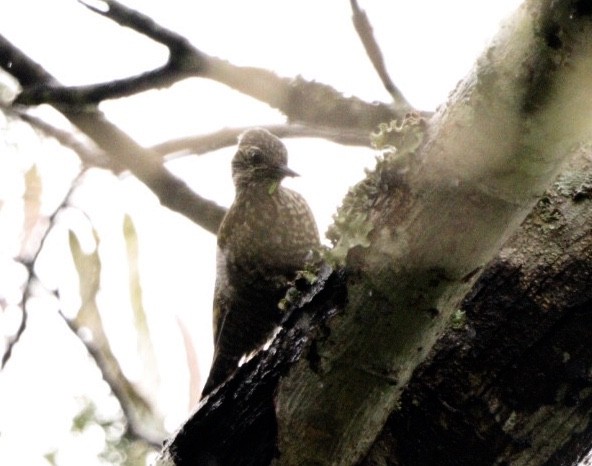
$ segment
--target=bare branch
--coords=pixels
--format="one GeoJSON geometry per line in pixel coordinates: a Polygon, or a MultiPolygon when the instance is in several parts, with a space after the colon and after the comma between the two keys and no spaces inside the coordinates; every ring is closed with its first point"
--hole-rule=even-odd
{"type": "Polygon", "coordinates": [[[133,77],[115,80],[106,83],[95,85],[64,87],[52,85],[48,86],[42,84],[24,89],[15,99],[15,103],[29,106],[44,103],[60,106],[66,106],[77,107],[96,104],[104,100],[124,97],[148,90],[169,87],[186,76],[179,73],[168,65],[133,77]]]}
{"type": "Polygon", "coordinates": [[[152,39],[168,48],[170,53],[167,63],[162,67],[131,77],[94,85],[64,87],[53,85],[47,86],[42,84],[25,89],[17,98],[15,103],[26,105],[34,105],[42,103],[76,106],[93,105],[107,99],[119,98],[152,89],[168,87],[180,80],[193,75],[199,75],[207,58],[184,38],[176,33],[156,24],[152,19],[115,1],[103,0],[109,9],[103,11],[83,1],[78,2],[92,11],[111,20],[124,27],[128,27],[152,39]]]}
{"type": "MultiPolygon", "coordinates": [[[[164,166],[157,154],[144,148],[117,127],[106,120],[101,112],[93,107],[85,107],[83,111],[56,106],[66,118],[94,141],[115,163],[123,165],[156,194],[163,205],[184,215],[208,231],[215,233],[226,210],[215,203],[196,194],[181,180],[173,176],[164,166]]],[[[55,85],[57,82],[53,76],[11,44],[7,39],[0,35],[0,65],[23,84],[36,85],[48,83],[55,85]]]]}
{"type": "Polygon", "coordinates": [[[24,121],[28,123],[35,129],[43,133],[47,137],[54,138],[63,146],[75,152],[83,163],[88,166],[103,168],[118,172],[125,168],[119,164],[115,165],[113,160],[110,160],[103,151],[89,147],[69,132],[54,126],[37,117],[22,111],[16,110],[16,114],[24,121]]]}
{"type": "Polygon", "coordinates": [[[126,166],[131,172],[157,195],[162,205],[182,214],[211,233],[216,234],[220,223],[225,213],[225,209],[214,202],[196,194],[185,182],[171,174],[163,164],[162,160],[156,153],[144,148],[113,124],[108,121],[100,111],[82,113],[73,113],[67,112],[66,116],[85,133],[91,137],[106,153],[126,166]]]}
{"type": "MultiPolygon", "coordinates": [[[[199,155],[227,147],[235,145],[239,135],[249,128],[243,127],[241,128],[226,128],[209,134],[182,138],[167,141],[151,147],[150,149],[162,156],[168,156],[183,155],[188,153],[199,155]]],[[[368,132],[342,131],[331,128],[310,127],[306,126],[284,124],[264,126],[268,130],[280,138],[321,138],[345,145],[362,146],[369,146],[370,140],[368,132]]]]}
{"type": "Polygon", "coordinates": [[[71,87],[58,87],[56,81],[31,88],[26,87],[15,102],[28,105],[47,103],[58,106],[74,106],[78,108],[96,104],[103,100],[131,95],[149,89],[169,86],[178,81],[192,76],[212,79],[259,100],[281,111],[290,121],[314,125],[372,131],[380,124],[403,116],[408,109],[401,105],[397,108],[383,103],[369,103],[355,97],[347,98],[330,86],[297,78],[281,78],[270,71],[257,68],[236,66],[224,60],[208,55],[192,46],[185,38],[156,24],[152,19],[113,0],[105,0],[108,10],[104,11],[82,3],[93,11],[123,26],[128,27],[166,46],[169,50],[169,59],[166,65],[158,69],[133,77],[89,86],[71,87]]]}
{"type": "MultiPolygon", "coordinates": [[[[22,313],[22,319],[16,333],[9,339],[7,348],[2,358],[0,369],[3,369],[11,357],[13,349],[19,341],[26,329],[28,314],[26,308],[26,303],[31,293],[33,282],[37,277],[34,267],[38,257],[44,246],[48,236],[55,224],[58,213],[66,207],[70,199],[73,192],[78,186],[81,178],[85,172],[81,171],[73,181],[68,191],[60,203],[51,215],[48,220],[47,226],[36,250],[32,256],[25,259],[21,258],[20,262],[24,265],[28,273],[28,278],[22,296],[20,306],[22,313]]],[[[58,293],[52,292],[56,297],[58,293]]]]}
{"type": "Polygon", "coordinates": [[[104,10],[95,7],[83,0],[77,1],[92,11],[113,21],[122,26],[127,27],[148,37],[157,42],[162,44],[174,52],[180,49],[188,50],[193,48],[184,37],[168,29],[157,24],[153,19],[114,0],[100,0],[108,7],[104,10]]]}
{"type": "Polygon", "coordinates": [[[23,294],[23,299],[20,306],[22,314],[21,322],[16,332],[9,338],[8,338],[6,350],[2,356],[2,362],[1,360],[0,370],[4,369],[5,365],[10,360],[13,351],[15,347],[18,343],[21,337],[26,329],[28,317],[28,314],[25,307],[25,299],[23,294]]]}
{"type": "Polygon", "coordinates": [[[81,327],[76,320],[67,318],[63,313],[59,312],[67,326],[84,346],[89,354],[93,359],[101,372],[102,376],[121,406],[127,425],[126,435],[133,439],[142,441],[154,448],[160,449],[163,438],[154,438],[146,433],[145,422],[139,422],[143,416],[152,411],[149,404],[124,375],[118,362],[108,347],[104,347],[107,338],[102,331],[102,326],[93,326],[93,340],[89,341],[82,337],[81,327]],[[97,344],[92,343],[95,340],[99,340],[97,344]]]}
{"type": "Polygon", "coordinates": [[[350,0],[352,11],[353,12],[352,19],[355,28],[360,38],[368,56],[371,62],[378,74],[385,88],[393,98],[397,108],[401,110],[405,113],[414,110],[401,92],[394,83],[387,72],[382,53],[374,36],[371,24],[364,10],[359,7],[357,0],[350,0]]]}

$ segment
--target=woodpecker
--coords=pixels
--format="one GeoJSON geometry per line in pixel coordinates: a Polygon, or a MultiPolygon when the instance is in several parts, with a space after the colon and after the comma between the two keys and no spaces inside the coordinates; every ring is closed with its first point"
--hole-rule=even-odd
{"type": "Polygon", "coordinates": [[[234,373],[242,356],[257,350],[268,340],[281,321],[282,313],[278,306],[298,270],[303,270],[320,244],[318,230],[310,208],[301,195],[280,185],[284,177],[299,176],[287,166],[287,151],[282,141],[261,127],[246,131],[240,138],[237,151],[232,161],[232,176],[235,187],[235,197],[219,228],[217,239],[216,278],[213,303],[214,356],[209,376],[202,393],[204,397],[234,373]]]}

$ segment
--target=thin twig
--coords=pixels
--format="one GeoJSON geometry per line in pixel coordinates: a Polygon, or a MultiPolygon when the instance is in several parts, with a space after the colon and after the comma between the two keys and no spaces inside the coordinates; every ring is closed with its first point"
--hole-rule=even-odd
{"type": "Polygon", "coordinates": [[[103,168],[118,172],[124,169],[120,164],[114,166],[114,161],[110,160],[103,151],[88,146],[78,139],[70,132],[54,126],[35,116],[20,110],[16,110],[16,114],[23,120],[42,133],[47,137],[53,138],[63,146],[71,150],[77,154],[83,164],[90,167],[94,167],[103,168]]]}
{"type": "Polygon", "coordinates": [[[36,251],[31,257],[20,261],[25,267],[28,273],[28,278],[22,296],[20,306],[22,313],[22,319],[17,331],[9,340],[6,351],[3,355],[0,370],[4,368],[7,363],[10,359],[14,348],[20,340],[26,329],[28,318],[28,314],[26,308],[26,304],[32,292],[33,281],[38,278],[34,269],[35,264],[45,244],[50,233],[55,225],[58,214],[67,206],[72,195],[79,185],[80,181],[86,170],[82,170],[73,180],[67,192],[60,203],[54,211],[49,217],[47,226],[42,236],[36,251]]]}
{"type": "Polygon", "coordinates": [[[82,0],[77,1],[95,13],[111,20],[122,26],[127,27],[148,37],[155,41],[164,45],[168,48],[175,51],[179,48],[189,49],[193,48],[184,37],[156,23],[153,19],[114,0],[101,0],[109,8],[102,10],[82,0]]]}
{"type": "Polygon", "coordinates": [[[17,330],[7,341],[6,349],[2,357],[1,365],[0,370],[4,369],[5,365],[10,360],[13,351],[26,329],[27,325],[28,318],[28,314],[25,307],[25,299],[23,293],[23,298],[21,302],[20,306],[22,313],[21,321],[17,330]]]}
{"type": "Polygon", "coordinates": [[[139,418],[136,413],[139,411],[151,411],[149,403],[143,397],[124,376],[119,364],[112,354],[108,350],[106,355],[103,350],[81,336],[80,329],[75,320],[67,318],[60,310],[59,314],[73,334],[83,345],[101,372],[103,379],[109,386],[113,394],[118,401],[121,407],[127,424],[126,429],[126,435],[135,440],[139,440],[147,444],[156,449],[160,449],[162,445],[162,438],[153,438],[145,433],[145,429],[138,425],[139,418]]]}
{"type": "Polygon", "coordinates": [[[378,74],[385,88],[393,98],[398,109],[404,108],[406,112],[414,110],[413,109],[402,93],[397,87],[388,74],[382,53],[373,33],[373,29],[365,11],[360,8],[356,0],[350,0],[352,11],[353,12],[352,19],[355,28],[360,38],[368,56],[371,62],[378,74]]]}

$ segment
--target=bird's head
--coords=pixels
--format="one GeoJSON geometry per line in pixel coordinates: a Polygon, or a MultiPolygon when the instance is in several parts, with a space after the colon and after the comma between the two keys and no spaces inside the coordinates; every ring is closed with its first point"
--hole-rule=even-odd
{"type": "Polygon", "coordinates": [[[253,128],[240,135],[238,149],[232,161],[232,175],[234,183],[237,188],[255,185],[265,185],[269,190],[273,191],[285,176],[299,176],[287,166],[287,151],[281,140],[263,128],[253,128]]]}

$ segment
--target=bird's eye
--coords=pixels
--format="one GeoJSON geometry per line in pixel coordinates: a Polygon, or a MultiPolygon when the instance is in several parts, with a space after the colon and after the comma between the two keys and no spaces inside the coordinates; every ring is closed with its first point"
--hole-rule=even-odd
{"type": "Polygon", "coordinates": [[[261,163],[263,160],[263,154],[261,150],[257,148],[252,148],[247,152],[250,161],[253,163],[261,163]]]}

